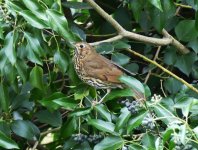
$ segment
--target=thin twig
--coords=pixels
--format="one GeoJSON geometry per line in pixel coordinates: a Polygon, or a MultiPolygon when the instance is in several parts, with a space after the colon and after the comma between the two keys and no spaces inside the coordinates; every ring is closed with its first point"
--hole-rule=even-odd
{"type": "MultiPolygon", "coordinates": [[[[159,46],[153,59],[153,61],[156,61],[158,57],[159,53],[161,49],[161,46],[159,46]]],[[[145,79],[144,83],[146,84],[147,83],[150,76],[152,72],[152,70],[150,69],[145,79]]]]}
{"type": "Polygon", "coordinates": [[[170,75],[182,83],[195,92],[198,93],[198,89],[194,87],[190,84],[184,80],[173,73],[162,66],[156,62],[148,58],[141,54],[134,51],[130,49],[126,49],[127,51],[137,56],[150,63],[158,67],[168,74],[170,75]]]}

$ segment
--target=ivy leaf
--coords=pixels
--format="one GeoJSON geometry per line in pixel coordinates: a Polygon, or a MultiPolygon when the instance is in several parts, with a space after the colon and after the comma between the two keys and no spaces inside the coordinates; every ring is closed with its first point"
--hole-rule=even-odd
{"type": "Polygon", "coordinates": [[[88,122],[88,124],[93,126],[99,130],[104,131],[102,132],[107,132],[111,133],[115,135],[117,133],[114,132],[115,126],[113,123],[104,121],[99,119],[90,119],[88,122]]]}
{"type": "Polygon", "coordinates": [[[161,2],[160,0],[149,0],[150,3],[161,11],[163,11],[162,7],[161,2]]]}
{"type": "Polygon", "coordinates": [[[193,40],[197,38],[198,36],[198,30],[196,30],[195,25],[195,21],[193,20],[183,20],[181,21],[180,21],[178,25],[175,28],[175,32],[179,40],[181,40],[185,42],[188,42],[193,40]]]}
{"type": "Polygon", "coordinates": [[[46,12],[49,20],[49,24],[52,29],[64,37],[67,41],[74,42],[75,42],[74,36],[71,32],[68,26],[68,23],[66,19],[63,15],[64,14],[62,14],[55,10],[49,9],[47,9],[46,12]]]}
{"type": "Polygon", "coordinates": [[[63,73],[66,72],[66,71],[68,67],[68,59],[66,54],[60,51],[57,51],[54,55],[54,63],[57,64],[60,69],[63,73]]]}
{"type": "Polygon", "coordinates": [[[189,75],[192,70],[192,67],[194,63],[197,59],[197,57],[195,53],[194,52],[190,52],[192,53],[189,53],[185,55],[178,56],[177,59],[175,66],[180,70],[187,75],[189,75]]]}
{"type": "Polygon", "coordinates": [[[24,17],[24,18],[30,25],[39,29],[49,28],[49,27],[44,20],[43,20],[39,18],[33,13],[29,10],[22,10],[24,11],[20,11],[19,14],[24,17]]]}
{"type": "Polygon", "coordinates": [[[129,63],[130,59],[131,58],[121,53],[117,53],[113,54],[111,59],[113,59],[111,60],[119,65],[124,65],[128,63],[129,63]]]}
{"type": "Polygon", "coordinates": [[[109,112],[107,107],[105,105],[102,104],[94,106],[94,109],[107,121],[111,122],[111,116],[110,112],[109,112]]]}
{"type": "Polygon", "coordinates": [[[120,137],[114,136],[109,136],[105,138],[101,141],[101,142],[96,145],[95,144],[94,150],[112,150],[121,149],[119,148],[123,147],[124,143],[124,140],[120,137]]]}
{"type": "Polygon", "coordinates": [[[19,149],[19,148],[16,142],[11,139],[5,135],[1,130],[0,133],[0,147],[7,149],[19,149]]]}
{"type": "Polygon", "coordinates": [[[15,41],[14,37],[15,39],[14,34],[14,32],[10,32],[6,35],[5,40],[4,47],[3,49],[8,59],[11,63],[13,66],[16,62],[16,57],[15,46],[14,39],[15,41]]]}
{"type": "Polygon", "coordinates": [[[42,90],[44,89],[43,78],[43,69],[41,67],[37,66],[35,66],[30,73],[30,82],[34,88],[35,87],[39,89],[42,90]]]}
{"type": "Polygon", "coordinates": [[[20,136],[29,140],[38,140],[38,139],[40,132],[38,128],[31,122],[29,121],[20,120],[16,120],[12,122],[11,127],[12,131],[16,134],[20,136]]]}
{"type": "Polygon", "coordinates": [[[60,112],[58,111],[50,112],[47,110],[42,110],[38,112],[35,114],[35,115],[41,123],[46,123],[51,125],[52,126],[57,127],[61,126],[62,122],[62,118],[60,112]]]}

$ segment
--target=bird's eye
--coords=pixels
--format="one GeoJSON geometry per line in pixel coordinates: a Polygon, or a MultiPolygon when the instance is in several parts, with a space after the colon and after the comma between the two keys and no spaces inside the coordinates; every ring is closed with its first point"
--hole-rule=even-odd
{"type": "Polygon", "coordinates": [[[82,44],[78,47],[82,48],[86,47],[82,44]]]}

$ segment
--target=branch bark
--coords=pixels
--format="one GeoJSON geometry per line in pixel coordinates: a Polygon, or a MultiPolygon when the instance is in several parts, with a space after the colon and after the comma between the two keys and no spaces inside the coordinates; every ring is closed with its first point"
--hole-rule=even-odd
{"type": "Polygon", "coordinates": [[[112,16],[107,13],[98,5],[93,1],[95,0],[86,0],[86,2],[92,6],[98,13],[99,14],[115,28],[118,33],[118,35],[112,38],[102,41],[91,43],[89,44],[94,45],[96,45],[105,42],[112,42],[120,39],[125,38],[133,39],[139,41],[156,45],[161,46],[172,44],[174,46],[183,54],[189,53],[191,51],[188,49],[178,41],[174,38],[164,29],[163,29],[162,33],[164,37],[165,38],[158,39],[160,38],[149,37],[132,32],[125,30],[112,16]]]}

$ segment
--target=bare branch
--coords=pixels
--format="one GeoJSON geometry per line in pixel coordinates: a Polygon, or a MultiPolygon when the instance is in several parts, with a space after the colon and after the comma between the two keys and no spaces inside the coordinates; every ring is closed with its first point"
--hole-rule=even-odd
{"type": "Polygon", "coordinates": [[[152,44],[160,46],[167,45],[171,44],[177,48],[181,53],[185,54],[191,51],[188,49],[178,41],[175,39],[170,35],[168,33],[164,28],[162,32],[162,33],[164,36],[164,38],[160,39],[159,38],[149,37],[132,32],[130,32],[124,29],[112,16],[107,13],[98,5],[93,1],[95,0],[85,0],[107,21],[117,30],[118,34],[118,35],[114,37],[103,41],[92,43],[91,44],[91,45],[95,45],[99,44],[103,42],[110,42],[121,39],[122,38],[128,38],[143,42],[152,44]]]}

